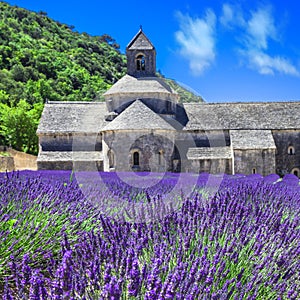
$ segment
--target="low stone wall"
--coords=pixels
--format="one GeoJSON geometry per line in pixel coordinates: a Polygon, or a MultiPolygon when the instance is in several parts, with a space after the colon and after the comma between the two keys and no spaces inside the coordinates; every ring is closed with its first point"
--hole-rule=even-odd
{"type": "Polygon", "coordinates": [[[103,171],[103,162],[101,161],[78,161],[74,162],[71,160],[67,161],[39,161],[37,162],[37,166],[38,170],[64,170],[85,171],[95,171],[95,170],[99,171],[103,171]]]}
{"type": "Polygon", "coordinates": [[[188,161],[187,164],[187,169],[182,171],[198,173],[206,172],[204,173],[217,174],[232,174],[232,159],[230,158],[220,158],[218,159],[193,159],[188,161]]]}
{"type": "Polygon", "coordinates": [[[12,171],[15,170],[14,159],[13,157],[5,156],[0,156],[0,172],[8,171],[12,171]]]}
{"type": "Polygon", "coordinates": [[[7,151],[12,156],[14,160],[15,170],[35,170],[37,169],[37,165],[36,163],[37,157],[33,155],[14,150],[15,149],[8,148],[7,151]]]}

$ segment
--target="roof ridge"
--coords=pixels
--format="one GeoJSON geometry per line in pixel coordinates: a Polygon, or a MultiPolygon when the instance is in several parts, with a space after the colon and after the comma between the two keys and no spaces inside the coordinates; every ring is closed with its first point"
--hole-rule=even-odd
{"type": "Polygon", "coordinates": [[[137,78],[131,75],[126,74],[113,85],[103,94],[104,96],[121,93],[124,94],[138,94],[147,92],[148,93],[162,93],[166,94],[178,95],[178,93],[172,89],[170,85],[164,80],[156,76],[145,77],[141,77],[137,78]]]}
{"type": "Polygon", "coordinates": [[[87,105],[94,104],[106,104],[106,103],[102,101],[102,102],[85,101],[49,101],[45,103],[48,104],[71,104],[69,105],[76,104],[89,104],[87,105]]]}
{"type": "Polygon", "coordinates": [[[270,101],[246,102],[212,102],[214,103],[207,102],[197,103],[185,102],[182,104],[187,105],[212,105],[210,106],[219,105],[259,105],[278,104],[289,104],[291,103],[300,104],[300,100],[291,100],[289,101],[270,101]]]}

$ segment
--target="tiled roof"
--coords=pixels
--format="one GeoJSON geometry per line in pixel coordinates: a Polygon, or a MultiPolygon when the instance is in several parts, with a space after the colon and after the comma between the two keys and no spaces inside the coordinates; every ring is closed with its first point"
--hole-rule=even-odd
{"type": "Polygon", "coordinates": [[[154,49],[154,47],[150,40],[148,38],[141,29],[138,32],[129,43],[127,46],[127,49],[134,50],[150,50],[154,49]]]}
{"type": "Polygon", "coordinates": [[[232,152],[230,147],[199,147],[195,148],[189,148],[187,153],[187,157],[189,160],[198,159],[228,159],[232,158],[232,152]]]}
{"type": "Polygon", "coordinates": [[[300,101],[296,102],[270,102],[248,103],[223,103],[205,104],[187,103],[183,104],[186,112],[188,121],[185,127],[185,130],[203,130],[226,129],[289,129],[300,128],[300,101]]]}
{"type": "Polygon", "coordinates": [[[54,161],[52,162],[61,161],[102,161],[103,159],[102,152],[98,151],[86,152],[75,152],[67,151],[63,152],[57,151],[41,151],[37,159],[38,162],[46,161],[49,162],[54,161]]]}
{"type": "Polygon", "coordinates": [[[105,126],[101,131],[116,130],[137,130],[150,129],[175,130],[174,128],[139,100],[137,100],[128,107],[118,116],[112,121],[105,126]]]}
{"type": "Polygon", "coordinates": [[[271,130],[230,130],[230,136],[233,149],[242,149],[240,150],[247,149],[276,149],[275,143],[272,134],[271,130]]]}
{"type": "Polygon", "coordinates": [[[105,96],[116,94],[130,94],[135,93],[133,94],[140,93],[159,93],[178,94],[172,90],[162,78],[154,77],[139,77],[137,78],[126,74],[109,89],[104,95],[105,96]]]}
{"type": "Polygon", "coordinates": [[[43,133],[47,134],[54,133],[64,133],[83,132],[92,133],[99,132],[102,127],[106,124],[105,119],[105,115],[107,112],[105,103],[87,102],[49,102],[51,103],[46,103],[44,108],[37,132],[39,134],[43,133]]]}
{"type": "MultiPolygon", "coordinates": [[[[255,130],[259,129],[263,130],[300,129],[300,102],[270,102],[268,103],[225,103],[205,104],[187,103],[183,104],[182,115],[177,121],[185,126],[183,130],[217,130],[221,129],[238,130],[255,130]]],[[[167,122],[140,101],[136,101],[111,122],[105,121],[105,114],[107,114],[106,104],[95,102],[52,102],[45,104],[44,109],[37,132],[38,134],[71,133],[94,133],[98,132],[107,125],[106,129],[110,128],[121,129],[129,129],[136,130],[145,128],[154,129],[174,129],[171,121],[167,122]]],[[[174,127],[180,130],[180,125],[174,127]]]]}

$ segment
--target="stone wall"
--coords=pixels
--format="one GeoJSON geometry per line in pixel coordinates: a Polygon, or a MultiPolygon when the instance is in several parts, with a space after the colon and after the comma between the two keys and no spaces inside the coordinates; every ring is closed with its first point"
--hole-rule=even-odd
{"type": "Polygon", "coordinates": [[[71,161],[37,161],[37,166],[38,170],[72,170],[73,168],[73,162],[71,161]]]}
{"type": "Polygon", "coordinates": [[[70,133],[68,134],[57,134],[39,135],[39,143],[42,151],[102,151],[102,139],[101,135],[90,135],[86,134],[76,135],[76,136],[70,133]]]}
{"type": "Polygon", "coordinates": [[[230,140],[229,131],[227,130],[203,131],[205,130],[182,131],[178,130],[176,134],[176,140],[180,143],[188,143],[190,148],[191,147],[221,147],[230,146],[230,140]]]}
{"type": "Polygon", "coordinates": [[[173,164],[172,161],[172,156],[174,149],[174,134],[171,132],[167,132],[159,130],[152,131],[147,130],[143,131],[118,131],[117,133],[112,131],[105,132],[103,138],[103,151],[104,171],[108,171],[112,170],[119,171],[151,171],[155,172],[160,171],[172,171],[173,164]],[[114,155],[114,167],[109,162],[109,151],[113,151],[114,155]],[[139,161],[139,165],[135,165],[133,157],[135,152],[138,152],[139,161]]]}
{"type": "Polygon", "coordinates": [[[276,131],[272,131],[275,143],[277,148],[276,155],[276,171],[279,175],[283,175],[289,173],[291,173],[294,168],[300,168],[300,130],[284,130],[276,131]],[[296,152],[293,154],[289,154],[288,149],[292,146],[296,152]]]}
{"type": "Polygon", "coordinates": [[[8,153],[9,156],[0,157],[1,158],[0,165],[0,171],[25,170],[35,170],[37,169],[37,165],[36,163],[37,157],[20,151],[15,150],[9,147],[4,146],[0,146],[0,152],[4,152],[8,153]]]}
{"type": "Polygon", "coordinates": [[[249,174],[258,173],[264,176],[270,174],[275,173],[275,149],[256,149],[250,150],[252,149],[242,150],[234,149],[234,170],[235,174],[249,174]]]}
{"type": "Polygon", "coordinates": [[[156,71],[156,54],[154,50],[144,50],[142,51],[138,49],[136,50],[127,50],[127,74],[132,75],[138,77],[150,76],[154,76],[156,71]],[[136,58],[139,54],[143,54],[145,58],[145,70],[137,70],[136,63],[136,58]]]}
{"type": "Polygon", "coordinates": [[[194,159],[196,160],[190,160],[189,162],[189,166],[187,171],[192,172],[199,173],[206,172],[204,173],[217,174],[232,174],[232,159],[204,159],[198,160],[194,159]]]}
{"type": "Polygon", "coordinates": [[[227,130],[221,131],[209,131],[199,130],[195,130],[191,132],[188,133],[192,135],[192,136],[194,140],[197,147],[219,147],[230,146],[230,138],[229,131],[227,130]]]}
{"type": "Polygon", "coordinates": [[[38,170],[66,170],[87,171],[93,171],[97,170],[99,171],[103,171],[103,162],[101,161],[73,161],[67,160],[69,161],[39,161],[37,162],[38,170]]]}
{"type": "Polygon", "coordinates": [[[163,93],[165,92],[159,93],[159,92],[148,94],[150,93],[137,91],[137,92],[129,94],[125,94],[119,93],[109,97],[106,100],[108,112],[116,111],[114,112],[120,113],[124,110],[133,102],[137,99],[139,99],[155,112],[161,114],[165,114],[170,113],[175,114],[176,110],[177,94],[163,93]]]}
{"type": "Polygon", "coordinates": [[[13,157],[7,156],[0,156],[0,172],[7,171],[11,171],[15,170],[14,159],[13,157]]]}

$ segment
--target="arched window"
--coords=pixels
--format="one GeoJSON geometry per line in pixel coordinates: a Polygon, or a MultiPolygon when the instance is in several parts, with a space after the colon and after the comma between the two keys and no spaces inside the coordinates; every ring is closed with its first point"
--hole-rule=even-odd
{"type": "Polygon", "coordinates": [[[135,166],[139,166],[140,162],[139,159],[140,161],[139,153],[140,152],[137,151],[133,152],[133,165],[135,166]]]}
{"type": "Polygon", "coordinates": [[[288,149],[288,154],[290,155],[294,155],[295,153],[295,148],[293,146],[289,146],[288,149]]]}
{"type": "Polygon", "coordinates": [[[298,177],[300,177],[300,172],[299,168],[293,168],[291,172],[293,174],[298,177]]]}
{"type": "Polygon", "coordinates": [[[109,168],[114,168],[115,166],[115,156],[113,150],[109,150],[108,153],[109,164],[109,168]]]}
{"type": "Polygon", "coordinates": [[[138,71],[141,71],[145,70],[145,59],[144,55],[141,54],[137,56],[136,61],[136,67],[138,71]]]}
{"type": "Polygon", "coordinates": [[[252,170],[252,174],[256,174],[256,168],[253,168],[252,170]]]}

